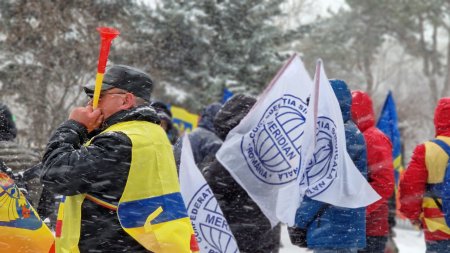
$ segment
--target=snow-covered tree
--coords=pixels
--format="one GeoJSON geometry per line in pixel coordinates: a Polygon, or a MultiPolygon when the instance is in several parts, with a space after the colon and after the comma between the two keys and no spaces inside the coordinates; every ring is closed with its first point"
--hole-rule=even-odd
{"type": "Polygon", "coordinates": [[[266,0],[239,1],[235,0],[222,1],[210,0],[189,1],[172,0],[165,1],[148,15],[149,30],[143,40],[147,41],[144,51],[146,55],[151,55],[150,63],[155,72],[159,74],[161,83],[190,91],[194,99],[189,99],[190,106],[197,109],[204,104],[220,100],[222,89],[228,83],[238,83],[240,88],[245,87],[246,92],[257,94],[276,72],[282,63],[281,59],[277,54],[277,47],[286,40],[280,29],[275,26],[274,18],[282,14],[280,10],[280,1],[266,0]],[[198,96],[201,91],[202,99],[198,96]]]}
{"type": "Polygon", "coordinates": [[[95,27],[108,25],[120,28],[130,15],[128,9],[134,7],[132,3],[126,4],[122,1],[31,1],[22,0],[14,1],[0,1],[0,34],[2,34],[0,41],[5,60],[0,66],[0,81],[2,85],[0,95],[0,101],[12,96],[25,114],[19,115],[21,122],[25,122],[28,136],[21,136],[29,140],[30,145],[40,147],[46,144],[50,132],[67,117],[69,110],[76,104],[81,105],[84,98],[81,87],[85,85],[95,77],[99,44],[100,39],[95,27]]]}

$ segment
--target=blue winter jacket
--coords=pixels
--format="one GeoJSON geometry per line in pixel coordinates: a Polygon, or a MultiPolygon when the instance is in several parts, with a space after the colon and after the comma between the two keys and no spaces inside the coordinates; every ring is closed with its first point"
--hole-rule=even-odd
{"type": "MultiPolygon", "coordinates": [[[[305,228],[309,222],[310,224],[307,228],[307,240],[308,248],[313,249],[332,249],[355,248],[363,248],[366,246],[365,223],[365,208],[352,209],[333,206],[305,197],[301,205],[296,214],[296,227],[305,228]],[[312,221],[316,215],[324,205],[327,207],[321,216],[312,221]]],[[[367,177],[366,152],[366,148],[364,138],[362,134],[351,119],[351,102],[352,98],[351,93],[344,81],[338,80],[329,80],[339,102],[344,121],[347,150],[351,158],[357,167],[365,177],[367,177]]]]}
{"type": "MultiPolygon", "coordinates": [[[[196,164],[201,166],[203,163],[213,161],[215,154],[221,146],[223,141],[216,135],[213,123],[214,118],[217,113],[221,107],[221,103],[214,103],[205,107],[201,114],[201,118],[198,124],[198,127],[188,134],[196,164]]],[[[174,153],[177,166],[179,166],[180,158],[181,156],[182,138],[180,138],[174,146],[174,153]]]]}

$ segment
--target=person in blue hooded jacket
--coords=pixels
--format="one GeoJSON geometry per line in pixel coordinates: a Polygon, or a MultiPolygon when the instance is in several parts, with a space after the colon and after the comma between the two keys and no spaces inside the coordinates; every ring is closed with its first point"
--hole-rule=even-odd
{"type": "MultiPolygon", "coordinates": [[[[356,209],[337,207],[326,203],[314,200],[305,196],[304,199],[296,213],[295,227],[302,229],[306,229],[306,237],[307,247],[316,253],[333,252],[337,252],[341,253],[348,252],[354,252],[366,246],[365,219],[365,208],[356,208],[356,209]]],[[[351,158],[361,173],[367,178],[367,170],[366,149],[364,137],[355,124],[351,119],[351,113],[352,95],[345,82],[341,80],[330,80],[330,83],[339,102],[343,118],[345,130],[347,150],[351,158]]],[[[295,233],[292,233],[290,239],[295,241],[295,233]]]]}
{"type": "MultiPolygon", "coordinates": [[[[204,108],[201,114],[201,117],[198,124],[198,127],[188,134],[192,149],[194,157],[195,162],[199,168],[203,168],[206,164],[211,162],[214,160],[215,154],[219,149],[223,142],[216,134],[213,122],[215,116],[222,106],[220,103],[212,103],[204,108]]],[[[182,142],[182,138],[180,138],[174,146],[174,153],[177,166],[179,166],[180,162],[182,142]]]]}

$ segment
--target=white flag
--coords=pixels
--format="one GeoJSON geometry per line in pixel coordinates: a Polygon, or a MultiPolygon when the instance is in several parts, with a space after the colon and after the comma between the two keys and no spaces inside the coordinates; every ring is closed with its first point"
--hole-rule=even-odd
{"type": "Polygon", "coordinates": [[[340,108],[339,103],[325,73],[322,62],[318,60],[315,76],[315,83],[319,85],[319,89],[314,91],[312,101],[316,102],[317,109],[317,113],[316,117],[309,117],[307,121],[317,121],[315,148],[311,147],[314,152],[311,161],[301,179],[301,183],[302,189],[307,188],[306,195],[314,199],[337,206],[354,208],[366,206],[381,198],[369,184],[356,167],[347,152],[344,125],[340,108]]]}
{"type": "Polygon", "coordinates": [[[298,55],[294,55],[279,72],[260,97],[252,109],[236,127],[230,131],[226,140],[216,155],[221,164],[228,170],[233,177],[247,192],[268,218],[274,227],[279,221],[293,226],[295,218],[295,212],[299,205],[301,198],[298,176],[306,167],[305,158],[308,147],[314,137],[314,124],[305,124],[308,107],[307,102],[313,88],[313,83],[298,55]]]}
{"type": "Polygon", "coordinates": [[[190,142],[188,136],[184,135],[180,161],[180,169],[179,173],[181,193],[188,211],[199,247],[201,253],[217,252],[224,253],[239,253],[237,244],[233,235],[213,193],[203,176],[196,165],[194,160],[190,142]]]}

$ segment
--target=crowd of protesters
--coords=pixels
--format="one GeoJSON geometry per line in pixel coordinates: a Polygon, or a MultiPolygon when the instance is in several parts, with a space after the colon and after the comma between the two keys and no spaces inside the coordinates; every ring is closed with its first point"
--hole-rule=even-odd
{"type": "MultiPolygon", "coordinates": [[[[172,113],[164,102],[152,99],[153,81],[148,74],[129,66],[117,65],[107,69],[103,83],[98,108],[93,109],[91,99],[87,106],[74,108],[66,121],[54,131],[42,156],[18,144],[15,140],[17,131],[13,115],[6,105],[0,104],[0,165],[2,172],[13,178],[43,219],[50,219],[63,248],[76,248],[81,252],[149,252],[149,241],[142,238],[142,231],[132,229],[126,224],[147,218],[151,214],[130,209],[129,203],[138,203],[145,207],[150,199],[140,193],[148,193],[152,201],[157,197],[161,207],[178,210],[177,216],[163,221],[171,224],[168,234],[158,235],[169,243],[184,243],[183,239],[169,238],[176,235],[191,237],[192,231],[183,226],[190,220],[185,214],[184,205],[180,199],[177,173],[181,154],[182,140],[172,122],[172,113]],[[56,218],[58,196],[63,196],[64,216],[56,218]],[[61,232],[57,220],[70,227],[61,232]]],[[[357,168],[382,198],[366,207],[353,209],[335,206],[306,197],[297,211],[294,226],[288,229],[292,243],[318,253],[335,252],[394,252],[386,246],[393,229],[389,222],[389,199],[393,196],[395,184],[391,141],[375,125],[375,114],[370,96],[362,91],[351,91],[343,80],[329,80],[339,102],[345,129],[347,151],[357,168]]],[[[238,125],[256,102],[256,98],[242,94],[237,94],[223,104],[214,103],[205,107],[200,116],[198,127],[188,134],[196,163],[210,186],[221,208],[241,252],[277,253],[280,248],[280,225],[273,227],[255,202],[214,156],[231,130],[238,125]]],[[[450,98],[441,98],[437,105],[434,118],[436,130],[435,138],[417,146],[407,169],[400,181],[399,196],[401,204],[400,210],[411,222],[424,230],[427,252],[450,252],[450,229],[445,221],[450,214],[446,201],[450,201],[450,175],[446,176],[449,161],[450,139],[450,98]]],[[[84,90],[89,99],[93,96],[94,86],[86,86],[84,90]]],[[[160,251],[178,253],[174,245],[170,250],[160,251]]]]}

